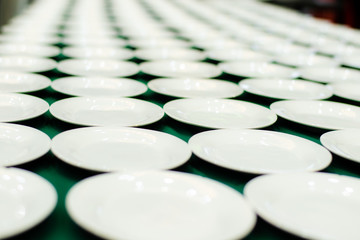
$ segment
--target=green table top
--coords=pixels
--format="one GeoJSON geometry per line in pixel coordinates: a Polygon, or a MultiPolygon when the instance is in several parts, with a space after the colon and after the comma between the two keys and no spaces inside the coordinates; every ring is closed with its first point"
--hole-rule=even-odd
{"type": "MultiPolygon", "coordinates": [[[[44,156],[32,162],[18,166],[17,167],[31,171],[38,174],[46,179],[53,184],[56,189],[58,196],[58,201],[55,209],[51,215],[39,225],[28,231],[11,239],[31,239],[44,240],[52,239],[56,240],[89,239],[97,239],[97,237],[77,226],[69,216],[65,208],[65,198],[67,193],[73,185],[85,178],[99,173],[77,168],[69,165],[56,158],[50,151],[44,156]]],[[[193,155],[187,163],[173,170],[178,171],[191,173],[213,179],[223,183],[233,188],[242,193],[245,184],[258,175],[247,174],[226,169],[211,164],[201,160],[193,155]]],[[[186,141],[195,134],[209,129],[197,127],[181,123],[169,118],[168,115],[158,122],[144,127],[144,128],[162,131],[178,137],[186,141]]],[[[80,127],[72,124],[66,123],[56,119],[48,112],[43,115],[34,119],[25,121],[18,123],[40,129],[52,138],[63,131],[80,127]]],[[[308,127],[279,118],[275,124],[265,129],[288,133],[308,139],[320,144],[319,136],[326,131],[308,127]]],[[[287,239],[296,237],[276,228],[264,221],[258,218],[255,228],[245,239],[287,239]]],[[[329,167],[323,171],[356,177],[360,177],[360,168],[358,164],[337,156],[333,156],[333,161],[329,167]]],[[[50,104],[58,100],[71,97],[57,92],[49,88],[30,94],[46,100],[50,104]]],[[[163,96],[149,90],[146,93],[135,98],[146,100],[162,106],[167,102],[175,98],[163,96]]],[[[268,99],[247,93],[244,93],[235,99],[247,101],[259,104],[267,107],[276,100],[272,99],[268,99]]],[[[140,73],[132,78],[145,83],[152,79],[144,74],[140,73]]],[[[60,77],[65,76],[55,70],[44,74],[53,80],[60,77]]],[[[234,82],[238,82],[239,78],[229,76],[224,74],[218,78],[234,82]]],[[[336,97],[333,97],[329,100],[349,103],[360,106],[360,103],[352,102],[336,97]]],[[[63,55],[54,59],[63,59],[63,55]]]]}

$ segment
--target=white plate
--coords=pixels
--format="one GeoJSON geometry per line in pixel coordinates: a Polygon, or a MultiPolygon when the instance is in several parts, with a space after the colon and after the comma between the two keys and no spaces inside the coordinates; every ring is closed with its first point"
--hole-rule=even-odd
{"type": "Polygon", "coordinates": [[[244,46],[244,44],[239,41],[229,38],[219,38],[215,37],[217,38],[209,38],[202,40],[194,40],[192,45],[196,46],[197,47],[210,50],[214,49],[225,50],[231,48],[238,48],[244,46]]]}
{"type": "Polygon", "coordinates": [[[164,105],[164,109],[165,113],[175,120],[197,126],[212,128],[259,128],[271,125],[277,120],[277,116],[268,109],[259,105],[244,101],[225,99],[180,99],[178,100],[174,100],[169,102],[164,105]]]}
{"type": "Polygon", "coordinates": [[[340,58],[341,63],[344,65],[356,68],[360,68],[360,56],[358,55],[352,55],[350,56],[344,56],[340,58]]]}
{"type": "Polygon", "coordinates": [[[45,58],[34,57],[22,55],[11,55],[7,56],[3,55],[5,56],[0,56],[0,68],[2,71],[5,70],[13,71],[28,72],[43,72],[51,70],[55,68],[56,68],[57,64],[54,60],[45,58]]]}
{"type": "Polygon", "coordinates": [[[298,77],[298,73],[295,69],[279,65],[274,64],[264,61],[255,61],[251,62],[247,61],[237,61],[233,62],[229,62],[221,63],[218,66],[225,72],[233,75],[245,77],[260,78],[294,78],[298,77]]]}
{"type": "Polygon", "coordinates": [[[275,57],[274,60],[278,63],[294,67],[312,67],[316,66],[331,67],[338,66],[339,64],[338,60],[337,60],[333,58],[322,56],[309,53],[311,54],[302,54],[284,55],[275,57]]]}
{"type": "Polygon", "coordinates": [[[49,109],[49,104],[45,101],[37,97],[29,95],[14,93],[0,93],[0,122],[12,122],[25,120],[29,119],[34,118],[43,114],[49,109]]]}
{"type": "Polygon", "coordinates": [[[42,75],[35,74],[25,73],[10,71],[0,71],[0,92],[31,92],[41,90],[46,88],[51,85],[51,80],[48,78],[42,75]]]}
{"type": "Polygon", "coordinates": [[[0,123],[0,166],[13,166],[25,163],[33,160],[38,158],[42,156],[48,152],[50,148],[50,144],[51,140],[46,134],[36,129],[29,127],[21,125],[5,123],[0,123]]]}
{"type": "Polygon", "coordinates": [[[357,82],[349,82],[351,81],[346,82],[342,82],[334,83],[330,84],[331,89],[332,89],[334,94],[343,98],[349,99],[355,101],[360,101],[360,77],[357,82]]]}
{"type": "Polygon", "coordinates": [[[350,81],[360,81],[360,71],[342,67],[309,67],[307,68],[300,68],[299,71],[302,78],[314,81],[325,83],[339,82],[350,81]]]}
{"type": "Polygon", "coordinates": [[[172,135],[161,132],[151,130],[135,128],[93,127],[88,127],[68,131],[61,133],[53,138],[51,150],[57,157],[69,164],[86,169],[105,172],[112,171],[127,171],[156,170],[171,169],[179,166],[186,162],[191,156],[191,152],[186,142],[172,135]]]}
{"type": "Polygon", "coordinates": [[[177,47],[175,48],[182,47],[188,47],[191,45],[187,42],[182,40],[171,38],[137,38],[129,40],[129,44],[135,47],[140,48],[151,48],[170,47],[177,47]]]}
{"type": "Polygon", "coordinates": [[[70,59],[61,61],[58,65],[58,70],[64,73],[73,75],[86,76],[113,77],[119,77],[130,76],[138,73],[139,69],[137,64],[130,62],[124,61],[120,61],[104,59],[70,59]]]}
{"type": "Polygon", "coordinates": [[[202,52],[197,50],[184,48],[146,48],[144,49],[140,49],[136,51],[135,52],[135,56],[140,59],[147,60],[177,60],[198,61],[202,60],[205,58],[205,54],[202,52]]]}
{"type": "Polygon", "coordinates": [[[238,192],[218,182],[191,174],[169,171],[149,171],[125,174],[117,173],[108,173],[86,179],[77,184],[71,189],[66,198],[66,208],[72,219],[85,229],[105,239],[122,239],[155,240],[161,239],[184,240],[213,240],[240,239],[247,235],[254,227],[256,218],[248,204],[238,192]]]}
{"type": "Polygon", "coordinates": [[[245,195],[260,216],[267,221],[277,227],[306,239],[326,239],[330,240],[341,239],[355,240],[360,238],[359,224],[360,220],[360,180],[355,178],[326,173],[293,173],[291,174],[282,174],[266,175],[258,177],[248,183],[245,187],[245,195]]]}
{"type": "Polygon", "coordinates": [[[197,134],[190,138],[189,143],[191,149],[198,157],[213,164],[230,169],[245,172],[256,174],[280,173],[291,172],[316,171],[324,169],[330,164],[332,157],[329,151],[320,145],[306,139],[292,135],[278,132],[261,130],[247,130],[224,129],[208,131],[197,134]]]}
{"type": "Polygon", "coordinates": [[[291,121],[310,126],[320,128],[332,130],[338,129],[353,128],[360,128],[360,107],[355,106],[348,104],[341,103],[329,101],[305,100],[286,100],[280,101],[271,104],[269,108],[279,116],[291,121]]]}
{"type": "Polygon", "coordinates": [[[98,58],[103,59],[111,59],[122,60],[131,59],[134,55],[133,51],[128,49],[121,48],[107,47],[67,47],[63,49],[63,54],[66,56],[74,58],[94,59],[98,58]]]}
{"type": "Polygon", "coordinates": [[[164,113],[161,107],[149,102],[141,100],[128,98],[93,97],[74,97],[61,100],[54,103],[50,106],[50,111],[53,116],[63,121],[75,124],[87,126],[140,126],[149,124],[158,121],[163,117],[164,113]]]}
{"type": "Polygon", "coordinates": [[[29,44],[55,44],[59,42],[61,42],[59,37],[47,35],[40,36],[36,35],[24,36],[20,34],[21,35],[11,35],[7,34],[9,35],[0,35],[0,41],[3,43],[10,43],[29,44]]]}
{"type": "Polygon", "coordinates": [[[228,81],[211,79],[191,78],[174,78],[170,79],[158,78],[160,79],[155,79],[148,82],[148,87],[153,91],[162,94],[175,97],[186,98],[230,98],[238,96],[244,91],[234,83],[228,81]]]}
{"type": "Polygon", "coordinates": [[[253,94],[259,95],[272,98],[279,99],[303,99],[305,100],[324,99],[328,98],[332,96],[332,90],[328,87],[321,84],[316,83],[302,80],[286,79],[247,79],[240,81],[240,85],[244,90],[253,94]]]}
{"type": "Polygon", "coordinates": [[[323,145],[332,152],[344,158],[360,163],[360,129],[344,129],[342,130],[333,131],[323,134],[320,138],[322,145],[323,145]]]}
{"type": "Polygon", "coordinates": [[[271,57],[265,54],[258,52],[253,51],[249,49],[243,48],[231,48],[227,49],[217,49],[207,50],[206,53],[209,58],[219,61],[240,61],[244,60],[249,61],[269,61],[271,57]]]}
{"type": "Polygon", "coordinates": [[[188,61],[174,60],[158,60],[160,61],[145,62],[140,64],[140,68],[142,72],[152,75],[156,76],[167,77],[185,77],[204,78],[208,78],[215,77],[221,74],[221,70],[215,65],[209,63],[188,61]]]}
{"type": "Polygon", "coordinates": [[[58,47],[42,45],[27,44],[11,43],[4,43],[0,44],[0,54],[3,55],[23,55],[39,57],[52,57],[56,56],[60,53],[60,49],[58,47]]]}
{"type": "Polygon", "coordinates": [[[117,38],[113,38],[109,37],[110,38],[103,37],[95,38],[75,37],[64,37],[66,38],[62,39],[62,43],[73,46],[84,47],[113,47],[117,48],[119,47],[123,47],[127,44],[125,40],[117,38]]]}
{"type": "Polygon", "coordinates": [[[120,97],[127,97],[136,96],[141,94],[147,91],[146,85],[138,81],[132,79],[120,78],[113,78],[91,77],[66,77],[64,78],[59,78],[52,82],[51,87],[56,91],[70,95],[77,96],[97,96],[120,97]]]}
{"type": "Polygon", "coordinates": [[[57,201],[57,195],[53,186],[47,181],[41,177],[31,172],[14,168],[0,168],[0,194],[1,198],[0,213],[0,237],[1,239],[14,236],[23,232],[35,226],[45,219],[53,210],[57,201]]]}

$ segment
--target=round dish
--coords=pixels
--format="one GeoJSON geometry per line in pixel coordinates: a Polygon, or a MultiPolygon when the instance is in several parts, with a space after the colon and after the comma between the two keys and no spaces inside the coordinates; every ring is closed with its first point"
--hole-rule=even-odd
{"type": "Polygon", "coordinates": [[[179,78],[167,79],[161,78],[159,79],[155,79],[148,82],[148,87],[153,91],[162,94],[175,97],[186,98],[230,98],[238,96],[244,91],[234,83],[222,80],[209,79],[193,78],[179,78]]]}
{"type": "Polygon", "coordinates": [[[123,171],[160,170],[171,169],[179,166],[186,162],[191,156],[191,152],[186,142],[166,133],[151,130],[135,128],[94,127],[90,127],[71,130],[61,133],[53,138],[51,150],[57,157],[69,164],[82,168],[90,170],[107,172],[114,171],[123,171]]]}
{"type": "Polygon", "coordinates": [[[163,117],[164,113],[161,107],[149,102],[141,100],[128,98],[93,97],[74,97],[61,100],[54,103],[50,106],[50,111],[53,116],[63,121],[75,124],[87,126],[140,126],[149,124],[158,121],[163,117]]]}
{"type": "Polygon", "coordinates": [[[0,44],[0,54],[3,55],[22,55],[38,57],[52,57],[56,56],[60,53],[60,49],[57,47],[52,46],[40,45],[17,43],[4,43],[0,44]]]}
{"type": "Polygon", "coordinates": [[[197,50],[184,48],[146,48],[144,49],[140,49],[136,51],[135,52],[135,56],[140,59],[153,61],[156,60],[176,60],[195,61],[199,61],[204,59],[206,55],[202,52],[197,50]]]}
{"type": "Polygon", "coordinates": [[[314,81],[325,83],[339,82],[350,81],[359,81],[360,77],[360,71],[347,68],[339,67],[309,67],[307,68],[303,68],[299,69],[300,74],[302,78],[314,81]]]}
{"type": "Polygon", "coordinates": [[[44,133],[36,129],[29,127],[21,125],[5,123],[0,123],[0,166],[13,166],[29,162],[42,156],[48,152],[50,148],[51,139],[44,133]]]}
{"type": "Polygon", "coordinates": [[[305,100],[286,100],[280,101],[271,104],[269,108],[279,116],[288,120],[302,124],[310,126],[319,128],[332,130],[350,128],[360,128],[360,107],[355,106],[348,104],[341,103],[329,101],[305,100]]]}
{"type": "Polygon", "coordinates": [[[70,95],[77,96],[96,96],[119,97],[127,97],[136,96],[142,94],[147,91],[146,85],[138,81],[132,79],[120,78],[112,78],[90,77],[66,77],[64,78],[59,78],[52,82],[51,87],[56,91],[70,95]]]}
{"type": "Polygon", "coordinates": [[[180,99],[178,100],[174,100],[169,102],[164,105],[164,110],[167,115],[178,121],[197,126],[212,128],[259,128],[271,125],[277,120],[276,115],[268,109],[259,105],[244,101],[225,99],[180,99]]]}
{"type": "Polygon", "coordinates": [[[216,181],[185,173],[166,171],[149,171],[123,174],[119,173],[107,173],[86,179],[77,184],[71,189],[66,198],[66,207],[72,219],[85,229],[100,237],[107,239],[122,239],[155,240],[159,239],[188,240],[203,239],[212,240],[239,239],[245,236],[253,229],[256,219],[254,214],[249,206],[238,192],[216,181]]]}
{"type": "Polygon", "coordinates": [[[169,47],[173,47],[177,48],[182,47],[189,47],[191,43],[182,40],[171,38],[156,38],[152,37],[154,38],[137,38],[129,40],[129,44],[137,48],[152,48],[169,47]]]}
{"type": "Polygon", "coordinates": [[[271,57],[265,54],[248,49],[244,48],[235,48],[217,49],[207,50],[206,52],[208,57],[215,60],[220,61],[268,61],[272,58],[271,57]]]}
{"type": "Polygon", "coordinates": [[[332,89],[334,94],[338,96],[343,98],[348,99],[355,101],[360,101],[360,81],[354,82],[349,82],[351,81],[347,82],[342,82],[334,83],[330,84],[331,89],[332,89]]]}
{"type": "Polygon", "coordinates": [[[246,197],[254,208],[258,215],[270,223],[279,228],[306,239],[348,239],[354,240],[360,238],[358,227],[360,207],[360,181],[355,178],[326,173],[295,173],[290,174],[282,174],[266,175],[255,178],[246,184],[244,191],[246,197]]]}
{"type": "Polygon", "coordinates": [[[320,138],[321,143],[328,149],[332,152],[344,158],[360,163],[360,150],[359,152],[360,146],[360,129],[344,129],[342,130],[332,131],[323,134],[320,138]]]}
{"type": "Polygon", "coordinates": [[[348,66],[355,68],[356,68],[360,69],[360,63],[359,65],[360,60],[360,56],[358,55],[353,55],[349,56],[342,56],[341,59],[340,58],[342,64],[348,66]]]}
{"type": "Polygon", "coordinates": [[[54,60],[45,58],[34,57],[22,55],[11,55],[7,56],[3,55],[4,56],[0,56],[0,68],[2,71],[7,70],[5,71],[36,72],[43,72],[51,70],[55,68],[56,68],[57,64],[54,60]]]}
{"type": "Polygon", "coordinates": [[[17,72],[13,71],[0,71],[0,92],[31,92],[41,90],[46,88],[51,85],[51,80],[48,78],[42,75],[26,73],[17,72]]]}
{"type": "Polygon", "coordinates": [[[134,54],[132,50],[122,48],[108,47],[67,47],[63,49],[63,55],[74,58],[93,59],[108,59],[125,60],[130,59],[134,57],[134,54]]]}
{"type": "Polygon", "coordinates": [[[113,47],[117,48],[119,47],[123,47],[127,44],[125,40],[117,38],[105,37],[90,38],[80,37],[64,37],[61,42],[68,45],[72,46],[85,47],[113,47]]]}
{"type": "Polygon", "coordinates": [[[1,199],[0,212],[1,210],[0,219],[0,239],[11,237],[21,233],[35,226],[45,219],[53,210],[57,201],[57,195],[55,189],[48,181],[33,173],[25,170],[14,168],[0,168],[0,193],[1,199]]]}
{"type": "Polygon", "coordinates": [[[203,132],[197,134],[190,138],[189,143],[190,147],[196,156],[204,160],[218,166],[238,171],[256,174],[282,173],[289,172],[316,171],[324,169],[330,164],[332,157],[329,151],[328,151],[320,145],[306,139],[291,135],[273,131],[255,130],[221,129],[203,132]]]}
{"type": "Polygon", "coordinates": [[[294,67],[304,67],[317,66],[330,67],[337,66],[340,64],[339,63],[336,59],[328,57],[318,55],[309,53],[311,54],[302,54],[286,55],[278,56],[274,58],[274,61],[278,63],[294,67]]]}
{"type": "Polygon", "coordinates": [[[29,119],[34,118],[43,114],[49,109],[49,104],[45,101],[37,97],[32,96],[23,94],[13,93],[2,93],[0,96],[0,122],[13,122],[25,120],[29,119]]]}
{"type": "Polygon", "coordinates": [[[140,68],[142,72],[152,75],[156,76],[167,77],[185,77],[204,78],[208,78],[215,77],[221,74],[221,70],[215,65],[208,63],[187,61],[173,60],[158,60],[160,61],[145,62],[140,64],[140,68]]]}
{"type": "Polygon", "coordinates": [[[290,79],[246,79],[239,82],[239,84],[244,90],[253,94],[259,95],[272,98],[279,99],[302,99],[307,100],[324,99],[328,98],[332,96],[332,90],[328,87],[321,84],[311,82],[307,81],[290,79]]]}
{"type": "Polygon", "coordinates": [[[234,75],[243,77],[260,78],[295,78],[299,76],[298,72],[294,69],[287,67],[270,63],[265,61],[256,61],[252,62],[244,61],[236,61],[232,62],[219,63],[221,64],[217,65],[226,73],[234,75]]]}
{"type": "Polygon", "coordinates": [[[138,73],[139,69],[137,64],[131,62],[111,60],[105,59],[71,59],[67,60],[64,60],[59,63],[57,69],[61,72],[72,75],[87,76],[112,77],[121,77],[130,76],[138,73]]]}

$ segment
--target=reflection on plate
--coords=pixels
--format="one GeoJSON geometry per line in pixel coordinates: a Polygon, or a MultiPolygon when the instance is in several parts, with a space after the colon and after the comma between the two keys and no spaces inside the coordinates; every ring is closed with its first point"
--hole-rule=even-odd
{"type": "Polygon", "coordinates": [[[197,134],[190,138],[189,144],[195,155],[204,160],[216,165],[230,169],[245,172],[257,174],[280,173],[288,172],[317,171],[326,168],[331,162],[331,154],[323,147],[309,140],[288,134],[278,132],[261,130],[247,130],[224,129],[208,131],[197,134]]]}
{"type": "Polygon", "coordinates": [[[314,81],[325,83],[337,82],[352,81],[359,81],[360,77],[360,71],[342,67],[309,67],[307,68],[303,68],[299,69],[300,74],[302,78],[314,81]]]}
{"type": "Polygon", "coordinates": [[[67,47],[63,49],[63,54],[66,56],[74,58],[95,59],[109,59],[124,60],[131,59],[134,55],[133,51],[128,49],[123,48],[107,47],[67,47]]]}
{"type": "Polygon", "coordinates": [[[170,47],[177,47],[175,48],[182,47],[189,47],[190,44],[187,42],[182,40],[171,38],[137,38],[129,40],[129,44],[137,48],[151,48],[170,47]]]}
{"type": "Polygon", "coordinates": [[[0,45],[0,54],[3,55],[25,55],[39,57],[52,57],[56,56],[60,53],[60,49],[56,47],[52,46],[40,45],[29,44],[9,43],[3,43],[1,44],[0,45]]]}
{"type": "Polygon", "coordinates": [[[226,73],[234,75],[243,77],[260,78],[295,78],[299,76],[298,72],[295,69],[287,67],[274,64],[264,61],[256,61],[252,62],[244,61],[236,61],[234,62],[219,63],[219,67],[226,73]]]}
{"type": "Polygon", "coordinates": [[[249,61],[269,61],[271,57],[265,54],[248,49],[247,49],[243,47],[241,48],[235,48],[217,49],[207,50],[206,52],[208,57],[215,60],[220,61],[244,61],[242,60],[249,61]]]}
{"type": "Polygon", "coordinates": [[[318,99],[324,99],[329,98],[332,94],[332,90],[328,87],[321,84],[311,82],[307,81],[290,79],[247,79],[240,81],[240,85],[244,90],[253,94],[259,95],[272,98],[279,99],[305,99],[309,100],[318,99]]]}
{"type": "Polygon", "coordinates": [[[179,166],[186,162],[191,156],[191,152],[186,142],[178,138],[166,133],[151,130],[135,128],[94,127],[81,128],[64,132],[54,137],[52,141],[52,151],[57,157],[70,164],[78,167],[96,171],[130,171],[171,169],[179,166]]]}
{"type": "Polygon", "coordinates": [[[354,128],[360,128],[360,107],[355,106],[348,104],[341,103],[329,101],[305,100],[286,100],[280,101],[271,104],[269,108],[279,116],[291,121],[310,126],[320,128],[333,130],[337,129],[354,128]]]}
{"type": "Polygon", "coordinates": [[[274,60],[278,63],[294,67],[302,67],[319,66],[323,66],[330,67],[337,66],[340,64],[339,63],[336,59],[328,57],[318,55],[309,53],[311,54],[299,54],[287,55],[277,56],[274,60]]]}
{"type": "Polygon", "coordinates": [[[164,105],[164,110],[167,115],[178,121],[197,126],[212,128],[259,128],[271,125],[277,120],[276,115],[268,109],[259,105],[244,101],[225,99],[180,99],[178,100],[174,100],[169,102],[164,105]]]}
{"type": "Polygon", "coordinates": [[[37,97],[32,96],[23,94],[13,93],[2,93],[0,96],[0,122],[12,122],[30,119],[41,115],[45,113],[49,108],[49,104],[45,101],[37,97]]]}
{"type": "Polygon", "coordinates": [[[48,78],[42,75],[35,74],[25,73],[10,71],[0,71],[0,92],[31,92],[41,90],[46,88],[51,85],[51,80],[48,78]]]}
{"type": "Polygon", "coordinates": [[[205,58],[205,54],[198,50],[183,48],[146,48],[144,49],[140,49],[136,51],[135,52],[136,57],[140,59],[147,60],[178,60],[195,61],[199,61],[204,59],[205,58]]]}
{"type": "Polygon", "coordinates": [[[21,125],[6,123],[0,123],[0,166],[13,166],[25,163],[33,160],[38,158],[42,156],[48,152],[50,148],[50,144],[51,140],[46,134],[36,129],[29,127],[21,125]]]}
{"type": "Polygon", "coordinates": [[[320,138],[321,143],[328,149],[332,152],[344,158],[360,163],[360,129],[344,129],[342,130],[338,130],[325,133],[320,138]]]}
{"type": "Polygon", "coordinates": [[[152,80],[148,83],[148,87],[153,91],[162,94],[175,97],[186,98],[230,98],[238,96],[244,91],[234,83],[222,80],[209,79],[193,78],[179,78],[167,79],[161,78],[152,80]]]}
{"type": "Polygon", "coordinates": [[[330,86],[333,91],[334,94],[340,97],[348,99],[355,101],[360,101],[360,77],[357,82],[344,82],[332,83],[330,86]]]}
{"type": "Polygon", "coordinates": [[[1,198],[0,213],[0,237],[1,239],[14,236],[34,227],[46,218],[53,210],[57,201],[57,195],[53,186],[47,181],[41,177],[31,172],[25,170],[13,168],[0,168],[0,194],[1,198]]]}
{"type": "Polygon", "coordinates": [[[85,47],[122,47],[126,45],[126,41],[122,39],[117,38],[113,38],[101,37],[95,38],[75,37],[65,37],[62,41],[62,43],[72,46],[85,47]]]}
{"type": "Polygon", "coordinates": [[[360,239],[360,234],[358,224],[360,220],[360,180],[355,178],[326,173],[293,173],[291,174],[282,174],[266,175],[255,178],[246,184],[244,192],[246,197],[255,209],[259,216],[280,229],[284,230],[306,239],[360,239]]]}
{"type": "Polygon", "coordinates": [[[57,65],[57,64],[54,60],[45,58],[34,57],[22,55],[11,55],[7,56],[3,55],[5,56],[0,56],[0,68],[3,72],[4,70],[8,71],[33,72],[43,72],[48,71],[54,69],[57,65]]]}
{"type": "Polygon", "coordinates": [[[104,59],[70,59],[61,61],[58,65],[58,69],[59,71],[67,74],[83,76],[89,76],[110,77],[119,77],[130,76],[136,74],[139,70],[137,64],[130,62],[124,61],[120,61],[104,59]]]}
{"type": "Polygon", "coordinates": [[[146,85],[138,81],[130,79],[122,78],[112,78],[90,77],[66,77],[64,78],[59,78],[52,82],[51,87],[56,91],[70,95],[77,96],[96,96],[119,97],[127,97],[136,96],[141,94],[147,91],[146,85]]]}
{"type": "Polygon", "coordinates": [[[50,111],[53,116],[63,121],[75,124],[87,126],[140,126],[149,124],[158,121],[163,117],[164,113],[161,107],[149,102],[141,100],[128,98],[93,97],[74,97],[61,100],[54,103],[50,106],[50,111]]]}
{"type": "Polygon", "coordinates": [[[123,239],[156,240],[161,239],[184,240],[207,239],[239,239],[244,237],[253,229],[256,219],[255,215],[247,203],[238,192],[216,181],[185,173],[166,171],[149,171],[123,174],[119,173],[107,173],[86,179],[77,184],[71,189],[66,198],[66,208],[72,219],[85,229],[103,238],[110,239],[123,239]]]}
{"type": "Polygon", "coordinates": [[[169,77],[185,77],[204,78],[208,78],[215,77],[221,74],[221,70],[215,65],[209,63],[199,62],[186,61],[174,60],[158,60],[160,61],[145,62],[140,64],[140,68],[142,72],[152,75],[156,76],[169,77]]]}

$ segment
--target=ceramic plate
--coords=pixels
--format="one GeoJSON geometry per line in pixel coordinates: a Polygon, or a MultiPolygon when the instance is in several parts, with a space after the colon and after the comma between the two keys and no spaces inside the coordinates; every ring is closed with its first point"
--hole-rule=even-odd
{"type": "Polygon", "coordinates": [[[59,78],[52,82],[51,87],[56,91],[70,95],[77,96],[97,96],[120,97],[127,97],[136,96],[141,94],[147,91],[146,85],[138,81],[132,79],[120,78],[112,78],[90,77],[66,77],[64,78],[59,78]]]}
{"type": "Polygon", "coordinates": [[[244,91],[234,83],[228,81],[211,79],[191,78],[174,78],[172,79],[160,78],[152,80],[148,83],[148,87],[153,91],[162,94],[175,97],[186,98],[230,98],[238,96],[244,91]]]}
{"type": "Polygon", "coordinates": [[[60,42],[60,38],[55,36],[45,35],[40,36],[38,35],[22,36],[24,35],[11,35],[7,34],[9,35],[0,35],[0,41],[4,43],[10,43],[29,44],[55,44],[59,42],[60,42]]]}
{"type": "Polygon", "coordinates": [[[186,162],[191,156],[191,152],[186,142],[166,133],[151,130],[135,128],[94,127],[81,128],[64,132],[53,138],[51,150],[57,157],[74,166],[91,170],[107,172],[110,171],[128,171],[151,170],[171,169],[179,166],[186,162]]]}
{"type": "Polygon", "coordinates": [[[328,57],[312,54],[294,54],[292,55],[284,55],[275,57],[274,61],[278,63],[294,67],[306,67],[317,66],[330,67],[337,66],[340,64],[339,63],[336,59],[328,57]]]}
{"type": "Polygon", "coordinates": [[[61,61],[58,65],[58,70],[61,72],[72,75],[87,76],[112,77],[119,77],[130,76],[138,73],[139,69],[137,64],[130,62],[124,61],[120,61],[104,59],[70,59],[61,61]]]}
{"type": "Polygon", "coordinates": [[[339,82],[350,81],[359,81],[360,79],[360,71],[347,68],[339,67],[310,67],[306,68],[303,68],[299,69],[300,74],[302,78],[314,81],[325,83],[339,82]]]}
{"type": "Polygon", "coordinates": [[[355,68],[360,68],[360,56],[358,55],[353,55],[351,56],[345,56],[341,57],[341,59],[340,60],[343,65],[349,66],[355,68]]]}
{"type": "Polygon", "coordinates": [[[144,49],[140,49],[136,51],[135,52],[135,56],[140,59],[147,60],[178,60],[195,61],[199,61],[204,59],[206,55],[202,52],[198,50],[183,48],[146,48],[144,49]]]}
{"type": "Polygon", "coordinates": [[[219,61],[244,61],[242,60],[249,61],[269,61],[271,57],[265,54],[258,52],[253,51],[249,49],[243,48],[231,48],[227,49],[219,49],[207,50],[206,53],[209,58],[219,61]]]}
{"type": "Polygon", "coordinates": [[[149,124],[158,121],[163,117],[164,113],[161,107],[149,102],[141,100],[128,98],[93,97],[74,97],[61,100],[54,103],[50,106],[50,111],[53,116],[63,121],[75,124],[87,126],[140,126],[149,124]]]}
{"type": "Polygon", "coordinates": [[[277,120],[276,115],[268,109],[259,105],[244,101],[225,99],[180,99],[178,100],[174,100],[169,102],[164,105],[164,110],[167,115],[178,121],[197,126],[212,128],[259,128],[271,125],[277,120]]]}
{"type": "Polygon", "coordinates": [[[126,41],[122,39],[109,37],[88,38],[82,37],[65,37],[61,42],[68,45],[72,46],[83,47],[113,47],[117,48],[126,46],[126,41]]]}
{"type": "Polygon", "coordinates": [[[43,114],[49,109],[49,104],[45,101],[37,97],[32,96],[23,94],[13,93],[2,93],[0,96],[0,122],[12,122],[25,120],[29,119],[34,118],[43,114]]]}
{"type": "Polygon", "coordinates": [[[43,72],[51,70],[55,68],[56,68],[57,64],[54,60],[45,58],[34,57],[22,55],[6,55],[8,56],[3,55],[5,56],[0,56],[0,68],[3,72],[4,70],[9,71],[31,72],[43,72]]]}
{"type": "Polygon", "coordinates": [[[258,177],[250,181],[245,187],[244,191],[246,197],[255,209],[259,216],[275,226],[289,232],[306,239],[359,239],[360,235],[358,224],[360,220],[360,194],[360,180],[355,178],[326,173],[293,173],[291,174],[282,174],[266,175],[258,177]]]}
{"type": "MultiPolygon", "coordinates": [[[[334,93],[336,95],[343,98],[349,99],[355,101],[360,101],[360,81],[354,82],[349,82],[351,81],[347,82],[344,82],[332,83],[330,86],[334,93]]],[[[359,81],[360,79],[360,78],[358,79],[359,81]]]]}
{"type": "Polygon", "coordinates": [[[63,55],[74,58],[93,59],[109,59],[124,60],[131,59],[134,55],[133,51],[128,49],[111,47],[67,47],[63,49],[63,55]]]}
{"type": "Polygon", "coordinates": [[[323,145],[332,152],[344,158],[360,163],[360,129],[344,129],[342,130],[332,131],[326,133],[321,136],[320,140],[323,145]]]}
{"type": "Polygon", "coordinates": [[[57,195],[53,186],[47,181],[41,177],[31,172],[20,169],[12,168],[0,168],[0,194],[1,198],[0,213],[0,238],[2,239],[14,236],[23,232],[35,226],[44,220],[53,210],[57,201],[57,195]]]}
{"type": "Polygon", "coordinates": [[[172,47],[178,48],[181,47],[188,47],[191,45],[187,42],[182,40],[171,38],[137,38],[129,40],[129,44],[137,48],[153,48],[172,47]]]}
{"type": "Polygon", "coordinates": [[[222,129],[203,132],[197,134],[190,138],[189,144],[195,155],[204,160],[216,165],[230,169],[255,174],[281,173],[290,172],[315,171],[321,170],[325,168],[330,164],[332,157],[329,151],[320,145],[306,139],[288,134],[278,132],[261,130],[248,130],[222,129]]]}
{"type": "Polygon", "coordinates": [[[298,73],[295,69],[278,65],[263,61],[256,61],[252,62],[246,61],[236,61],[234,62],[227,62],[219,64],[219,67],[225,72],[234,75],[243,77],[260,78],[294,78],[298,77],[298,73]]]}
{"type": "Polygon", "coordinates": [[[199,62],[186,61],[174,60],[160,60],[156,61],[141,63],[140,66],[141,71],[148,74],[156,76],[167,77],[183,77],[204,78],[208,78],[215,77],[221,74],[221,70],[215,65],[209,63],[199,62]]]}
{"type": "Polygon", "coordinates": [[[33,74],[10,71],[0,71],[0,92],[31,92],[41,90],[46,88],[51,85],[51,80],[48,78],[42,75],[33,74]]]}
{"type": "Polygon", "coordinates": [[[270,109],[276,113],[279,116],[291,121],[310,126],[320,128],[332,130],[338,129],[353,128],[360,128],[360,107],[355,106],[348,104],[341,103],[329,101],[303,100],[287,100],[276,102],[270,105],[270,109]]]}
{"type": "Polygon", "coordinates": [[[25,44],[13,43],[5,43],[7,44],[2,43],[1,45],[0,43],[0,54],[3,55],[23,55],[39,57],[52,57],[56,56],[60,53],[60,49],[58,47],[42,45],[25,44]]]}
{"type": "Polygon", "coordinates": [[[240,81],[240,85],[244,90],[253,94],[259,95],[272,98],[279,99],[302,99],[306,100],[319,99],[324,99],[328,98],[332,96],[332,90],[328,87],[321,84],[311,82],[302,80],[286,79],[247,79],[240,81]]]}
{"type": "Polygon", "coordinates": [[[254,228],[256,217],[246,202],[238,192],[218,182],[191,174],[169,171],[149,171],[125,174],[117,173],[109,173],[100,175],[83,180],[72,188],[66,198],[66,207],[72,219],[85,229],[100,237],[107,239],[122,239],[155,240],[161,239],[184,240],[206,239],[211,240],[240,239],[247,235],[254,228]]]}
{"type": "Polygon", "coordinates": [[[0,123],[0,166],[13,166],[25,163],[33,160],[38,158],[42,156],[48,152],[50,148],[50,144],[51,140],[46,134],[36,129],[29,127],[21,125],[5,123],[0,123]]]}

